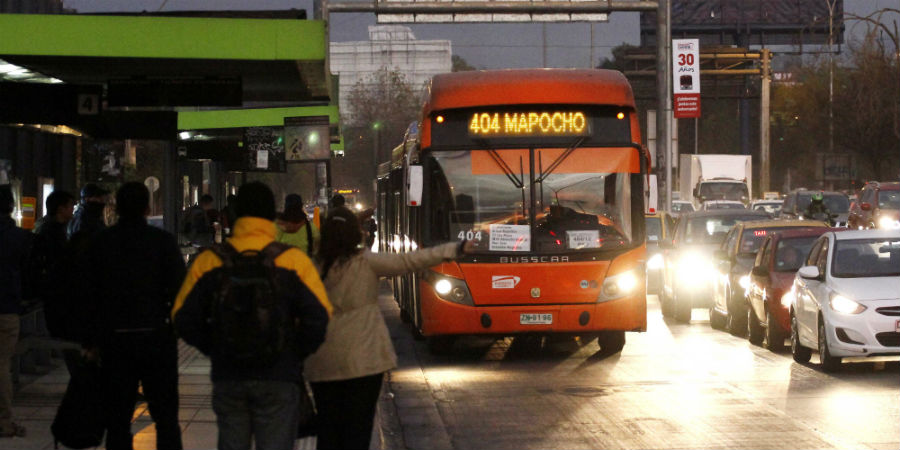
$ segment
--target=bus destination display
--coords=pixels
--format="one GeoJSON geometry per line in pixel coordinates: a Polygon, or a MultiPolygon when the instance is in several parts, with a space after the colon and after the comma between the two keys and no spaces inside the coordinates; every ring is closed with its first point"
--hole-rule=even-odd
{"type": "Polygon", "coordinates": [[[586,136],[590,134],[590,126],[585,113],[581,111],[542,111],[494,112],[476,111],[470,116],[468,130],[469,136],[482,138],[499,137],[522,137],[545,136],[552,137],[575,136],[586,136]]]}

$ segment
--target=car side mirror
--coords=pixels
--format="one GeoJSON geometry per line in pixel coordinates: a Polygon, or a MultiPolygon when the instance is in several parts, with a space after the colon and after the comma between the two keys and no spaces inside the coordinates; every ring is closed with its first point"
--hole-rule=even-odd
{"type": "Polygon", "coordinates": [[[407,197],[407,206],[420,206],[422,202],[423,186],[423,167],[420,165],[410,165],[408,168],[407,190],[408,188],[407,197]]]}
{"type": "Polygon", "coordinates": [[[803,266],[798,271],[798,275],[802,278],[810,280],[818,280],[820,275],[819,271],[817,266],[803,266]]]}
{"type": "Polygon", "coordinates": [[[870,211],[872,210],[872,206],[870,203],[866,202],[860,204],[860,209],[864,211],[870,211]]]}
{"type": "Polygon", "coordinates": [[[767,268],[764,266],[756,266],[752,269],[751,273],[753,277],[754,276],[760,278],[766,278],[769,276],[769,272],[767,268]]]}

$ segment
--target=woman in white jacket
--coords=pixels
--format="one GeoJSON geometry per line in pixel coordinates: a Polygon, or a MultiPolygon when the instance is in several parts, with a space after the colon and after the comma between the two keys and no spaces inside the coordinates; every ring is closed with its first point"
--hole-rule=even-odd
{"type": "Polygon", "coordinates": [[[333,315],[328,327],[324,344],[304,362],[304,374],[312,387],[318,412],[318,425],[317,448],[321,450],[331,449],[360,450],[368,449],[376,407],[384,373],[396,367],[397,359],[377,299],[379,277],[396,276],[424,269],[457,257],[464,251],[470,251],[471,245],[463,242],[445,244],[413,252],[396,254],[374,253],[361,248],[362,233],[357,217],[347,208],[337,208],[327,218],[322,227],[318,261],[329,299],[334,307],[333,315]]]}

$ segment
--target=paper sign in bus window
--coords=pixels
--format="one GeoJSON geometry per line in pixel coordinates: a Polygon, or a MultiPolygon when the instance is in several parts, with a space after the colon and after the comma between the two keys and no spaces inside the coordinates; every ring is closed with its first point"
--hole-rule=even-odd
{"type": "Polygon", "coordinates": [[[599,230],[572,230],[565,232],[567,233],[568,247],[571,249],[596,248],[600,248],[600,243],[599,230]]]}
{"type": "Polygon", "coordinates": [[[489,251],[515,251],[526,252],[530,251],[530,243],[531,239],[530,232],[530,226],[524,225],[490,224],[490,232],[489,251]]]}

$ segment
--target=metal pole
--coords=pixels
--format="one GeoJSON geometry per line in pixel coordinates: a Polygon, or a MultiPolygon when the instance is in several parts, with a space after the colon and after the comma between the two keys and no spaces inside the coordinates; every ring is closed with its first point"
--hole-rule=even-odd
{"type": "Polygon", "coordinates": [[[665,77],[664,92],[665,110],[664,130],[665,142],[664,149],[666,153],[665,161],[666,167],[666,181],[665,210],[671,212],[671,202],[673,183],[673,157],[671,148],[672,144],[672,103],[671,98],[672,94],[671,29],[671,6],[672,0],[662,0],[661,2],[665,9],[664,36],[665,36],[664,47],[664,67],[665,77]]]}
{"type": "Polygon", "coordinates": [[[547,34],[546,23],[542,23],[542,67],[547,69],[547,34]]]}
{"type": "Polygon", "coordinates": [[[828,39],[829,57],[829,103],[828,107],[829,121],[829,141],[828,152],[833,154],[834,148],[834,138],[833,115],[833,81],[834,75],[833,52],[833,19],[836,0],[827,2],[829,10],[829,35],[828,39]]]}
{"type": "Polygon", "coordinates": [[[588,68],[594,68],[594,23],[590,21],[589,25],[590,29],[590,60],[588,68]]]}
{"type": "MultiPolygon", "coordinates": [[[[759,190],[760,194],[770,190],[770,92],[771,76],[770,51],[767,49],[763,49],[761,63],[762,74],[761,81],[760,143],[760,186],[759,190]]],[[[751,191],[751,198],[753,194],[751,191]]]]}
{"type": "Polygon", "coordinates": [[[656,65],[657,103],[656,138],[657,158],[658,166],[667,169],[660,174],[660,180],[666,188],[661,190],[658,205],[660,210],[670,211],[668,170],[669,164],[667,133],[668,123],[666,119],[668,94],[669,88],[667,84],[667,69],[668,63],[666,39],[667,35],[667,11],[666,4],[668,0],[660,0],[657,9],[657,46],[656,65]]]}
{"type": "Polygon", "coordinates": [[[696,117],[694,121],[694,155],[699,154],[698,150],[699,146],[699,132],[698,134],[699,126],[698,128],[699,117],[696,117]]]}

